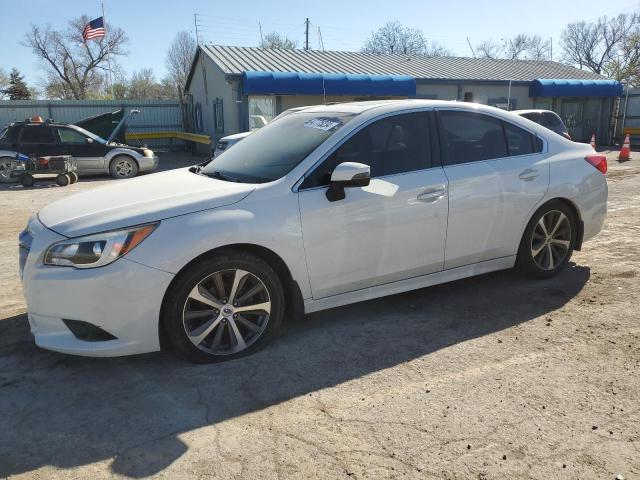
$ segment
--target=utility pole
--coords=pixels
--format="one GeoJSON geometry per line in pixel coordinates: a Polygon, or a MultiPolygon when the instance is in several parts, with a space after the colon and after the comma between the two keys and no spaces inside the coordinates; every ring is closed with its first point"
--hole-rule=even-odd
{"type": "Polygon", "coordinates": [[[319,26],[317,31],[318,33],[319,45],[322,51],[324,51],[324,45],[320,28],[319,26]]]}
{"type": "Polygon", "coordinates": [[[310,23],[309,18],[306,18],[305,23],[305,50],[309,50],[309,27],[310,23]]]}
{"type": "Polygon", "coordinates": [[[466,37],[467,42],[472,54],[475,59],[476,57],[475,53],[472,47],[470,42],[469,37],[466,37]]]}
{"type": "Polygon", "coordinates": [[[197,44],[201,43],[199,41],[198,28],[197,13],[194,13],[194,21],[196,38],[196,42],[197,44]]]}
{"type": "Polygon", "coordinates": [[[553,37],[550,37],[550,60],[553,61],[553,37]]]}
{"type": "Polygon", "coordinates": [[[263,47],[264,47],[263,33],[262,31],[261,22],[259,22],[260,41],[260,46],[263,47]]]}

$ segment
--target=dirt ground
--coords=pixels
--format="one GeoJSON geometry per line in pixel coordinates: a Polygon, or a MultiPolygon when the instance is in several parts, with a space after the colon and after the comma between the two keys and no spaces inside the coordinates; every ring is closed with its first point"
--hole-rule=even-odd
{"type": "Polygon", "coordinates": [[[0,477],[37,478],[86,478],[129,477],[256,479],[286,478],[603,479],[640,478],[640,315],[638,311],[640,272],[640,159],[619,165],[610,155],[609,214],[604,231],[573,256],[572,266],[555,279],[533,282],[506,271],[309,315],[304,322],[289,326],[281,338],[264,351],[241,360],[214,365],[194,366],[163,353],[116,359],[93,359],[68,356],[37,349],[29,332],[17,271],[17,236],[31,214],[53,200],[111,180],[95,179],[67,187],[1,188],[0,273],[0,477]]]}

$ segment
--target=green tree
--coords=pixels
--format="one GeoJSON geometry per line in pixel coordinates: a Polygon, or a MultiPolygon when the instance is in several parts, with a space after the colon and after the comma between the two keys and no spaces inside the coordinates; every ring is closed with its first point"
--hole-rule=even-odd
{"type": "Polygon", "coordinates": [[[8,87],[4,89],[3,93],[8,96],[10,100],[29,100],[31,97],[31,93],[28,87],[24,81],[24,78],[19,72],[16,68],[13,68],[9,76],[9,82],[8,87]]]}

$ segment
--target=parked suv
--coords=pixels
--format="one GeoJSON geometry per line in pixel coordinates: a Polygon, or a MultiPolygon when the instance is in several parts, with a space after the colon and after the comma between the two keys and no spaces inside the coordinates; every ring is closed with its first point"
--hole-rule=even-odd
{"type": "Polygon", "coordinates": [[[537,109],[530,109],[526,110],[516,110],[511,112],[515,114],[528,119],[545,127],[546,128],[559,134],[572,141],[572,139],[568,131],[561,118],[553,111],[537,109]]]}
{"type": "Polygon", "coordinates": [[[100,174],[107,173],[116,178],[128,178],[136,176],[140,172],[154,170],[158,164],[158,158],[152,150],[114,143],[110,139],[106,140],[77,126],[49,121],[44,122],[38,118],[27,121],[12,123],[0,132],[0,178],[6,180],[18,153],[30,156],[47,156],[70,155],[77,160],[78,174],[100,174]]]}
{"type": "Polygon", "coordinates": [[[561,272],[576,249],[600,231],[607,211],[606,156],[595,153],[589,145],[571,142],[536,124],[496,108],[459,102],[416,100],[347,103],[309,107],[271,122],[204,166],[177,169],[70,196],[49,205],[33,216],[20,238],[21,271],[31,329],[39,346],[61,352],[97,356],[115,356],[159,350],[161,337],[188,359],[203,362],[234,358],[254,351],[274,338],[285,316],[291,317],[516,266],[531,277],[548,278],[561,272]],[[72,291],[74,301],[59,301],[72,291]]]}

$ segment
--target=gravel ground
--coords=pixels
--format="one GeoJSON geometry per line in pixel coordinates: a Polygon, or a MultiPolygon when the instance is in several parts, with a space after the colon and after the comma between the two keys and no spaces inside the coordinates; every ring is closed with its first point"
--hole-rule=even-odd
{"type": "Polygon", "coordinates": [[[405,478],[484,479],[527,478],[612,479],[620,473],[628,479],[640,478],[640,349],[639,302],[640,162],[617,163],[610,154],[609,215],[604,231],[575,254],[570,268],[555,279],[531,282],[509,270],[306,316],[305,321],[291,326],[270,348],[242,360],[196,367],[163,353],[116,359],[87,359],[38,350],[29,334],[17,272],[16,236],[32,213],[55,199],[110,181],[98,178],[64,188],[44,186],[28,190],[19,187],[1,188],[0,245],[4,252],[0,274],[0,477],[47,478],[165,477],[170,478],[405,478]]]}

